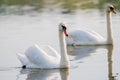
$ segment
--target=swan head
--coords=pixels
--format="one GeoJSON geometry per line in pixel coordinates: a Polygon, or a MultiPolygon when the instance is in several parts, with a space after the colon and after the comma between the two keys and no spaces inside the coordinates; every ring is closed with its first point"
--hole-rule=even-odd
{"type": "Polygon", "coordinates": [[[116,11],[113,5],[109,4],[107,6],[107,12],[111,13],[109,12],[111,12],[115,14],[116,14],[116,11]]]}
{"type": "Polygon", "coordinates": [[[64,23],[60,23],[59,26],[59,30],[63,32],[64,32],[64,33],[68,38],[67,28],[65,24],[64,23]]]}

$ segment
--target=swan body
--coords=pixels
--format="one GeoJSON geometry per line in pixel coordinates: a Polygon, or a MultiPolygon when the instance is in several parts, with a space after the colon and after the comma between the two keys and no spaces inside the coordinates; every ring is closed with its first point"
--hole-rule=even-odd
{"type": "Polygon", "coordinates": [[[100,35],[97,33],[93,31],[79,30],[75,30],[69,33],[69,36],[71,36],[70,40],[69,38],[66,38],[67,45],[100,45],[113,44],[112,32],[111,27],[111,12],[116,13],[114,8],[113,5],[108,5],[106,11],[107,19],[106,17],[107,21],[107,39],[105,39],[100,35]]]}
{"type": "Polygon", "coordinates": [[[22,63],[23,65],[27,65],[27,67],[32,68],[32,67],[41,68],[48,68],[57,67],[55,68],[59,67],[58,64],[59,62],[60,64],[60,55],[57,55],[60,53],[56,53],[58,52],[50,46],[44,46],[44,48],[42,47],[37,46],[39,45],[34,45],[30,47],[30,49],[29,47],[25,53],[25,55],[21,54],[17,54],[17,55],[19,59],[22,63]],[[47,54],[48,53],[50,54],[47,54]]]}
{"type": "Polygon", "coordinates": [[[37,45],[32,46],[26,50],[27,51],[23,54],[19,54],[21,53],[17,54],[17,56],[18,58],[24,67],[24,68],[28,67],[26,68],[39,68],[43,69],[46,68],[44,69],[48,68],[46,69],[51,68],[67,68],[69,67],[69,63],[67,55],[65,40],[64,35],[64,32],[67,37],[68,35],[66,31],[66,27],[61,23],[59,26],[59,35],[60,41],[59,39],[60,43],[60,48],[61,52],[60,54],[54,49],[50,46],[44,46],[40,47],[37,45]]]}
{"type": "Polygon", "coordinates": [[[97,33],[93,31],[88,31],[82,30],[78,29],[80,30],[70,31],[72,32],[68,33],[69,34],[71,38],[69,39],[65,38],[68,39],[66,41],[68,45],[72,45],[70,44],[77,45],[98,45],[105,44],[105,40],[106,41],[102,36],[97,33]]]}

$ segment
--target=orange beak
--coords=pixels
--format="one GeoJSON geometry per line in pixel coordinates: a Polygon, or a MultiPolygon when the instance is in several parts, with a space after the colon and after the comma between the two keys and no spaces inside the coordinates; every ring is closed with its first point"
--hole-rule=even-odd
{"type": "Polygon", "coordinates": [[[66,30],[64,30],[64,34],[68,37],[68,34],[66,30]]]}
{"type": "Polygon", "coordinates": [[[112,10],[111,11],[115,14],[116,14],[116,10],[114,9],[112,10]]]}

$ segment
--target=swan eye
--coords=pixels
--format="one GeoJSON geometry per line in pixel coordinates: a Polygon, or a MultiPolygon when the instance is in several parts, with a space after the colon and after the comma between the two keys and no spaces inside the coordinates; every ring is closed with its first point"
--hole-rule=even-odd
{"type": "Polygon", "coordinates": [[[114,10],[114,7],[110,7],[109,6],[110,10],[114,10]]]}
{"type": "Polygon", "coordinates": [[[114,7],[113,6],[109,6],[109,10],[108,11],[113,13],[116,14],[116,11],[114,7]]]}
{"type": "Polygon", "coordinates": [[[60,23],[59,26],[59,30],[60,30],[64,31],[68,29],[66,27],[65,24],[61,23],[60,23]]]}
{"type": "Polygon", "coordinates": [[[62,29],[64,30],[68,29],[63,25],[62,24],[62,29]]]}

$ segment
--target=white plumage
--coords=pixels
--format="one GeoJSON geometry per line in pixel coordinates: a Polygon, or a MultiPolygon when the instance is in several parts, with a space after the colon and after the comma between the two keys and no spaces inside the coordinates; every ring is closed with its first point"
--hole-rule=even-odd
{"type": "Polygon", "coordinates": [[[18,54],[18,57],[20,61],[21,61],[23,65],[27,65],[27,67],[32,68],[32,67],[39,68],[55,68],[59,67],[58,63],[60,63],[60,56],[58,52],[57,54],[57,51],[51,47],[49,46],[44,46],[40,47],[37,45],[35,45],[27,49],[27,52],[26,50],[25,55],[23,54],[18,54]]]}
{"type": "Polygon", "coordinates": [[[70,44],[77,45],[96,45],[105,44],[105,40],[106,41],[102,36],[97,33],[93,31],[80,30],[79,28],[79,30],[75,30],[70,32],[71,33],[67,33],[70,35],[70,38],[66,38],[66,41],[68,45],[72,45],[70,44]]]}
{"type": "Polygon", "coordinates": [[[59,53],[54,49],[52,47],[48,46],[43,46],[39,47],[38,45],[30,46],[32,47],[28,48],[24,54],[17,54],[17,56],[20,61],[24,67],[31,68],[39,68],[43,69],[46,68],[44,69],[49,68],[68,68],[69,66],[69,61],[67,56],[66,45],[65,40],[64,36],[65,38],[64,33],[67,37],[68,35],[66,32],[66,26],[65,28],[64,24],[61,23],[59,26],[59,34],[60,48],[61,52],[59,53]]]}
{"type": "Polygon", "coordinates": [[[70,38],[66,38],[66,41],[68,45],[100,45],[113,44],[113,40],[111,26],[111,12],[115,13],[116,15],[116,12],[113,6],[114,5],[109,5],[111,4],[107,5],[106,13],[106,17],[107,21],[106,20],[107,24],[107,39],[105,39],[97,33],[93,31],[79,30],[75,30],[71,32],[69,32],[69,36],[72,38],[68,39],[70,38]]]}

